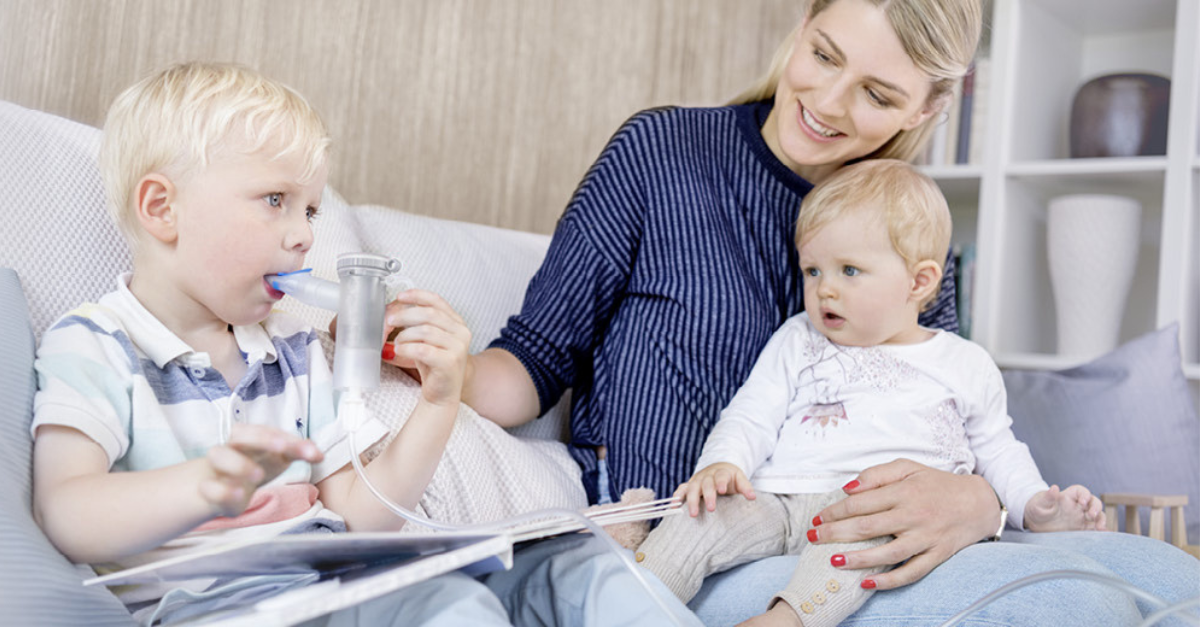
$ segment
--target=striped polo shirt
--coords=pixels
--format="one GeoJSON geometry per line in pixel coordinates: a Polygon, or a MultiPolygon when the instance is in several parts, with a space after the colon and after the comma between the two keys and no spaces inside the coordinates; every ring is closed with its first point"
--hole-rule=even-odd
{"type": "MultiPolygon", "coordinates": [[[[129,273],[118,278],[117,290],[65,314],[42,336],[35,363],[39,386],[34,402],[33,433],[40,425],[51,424],[75,428],[104,448],[113,471],[139,471],[159,468],[204,456],[209,448],[224,441],[234,423],[266,424],[313,440],[325,453],[325,460],[311,468],[307,462],[296,462],[270,485],[300,482],[316,483],[350,461],[344,431],[336,424],[330,370],[315,330],[295,318],[276,311],[259,324],[233,327],[233,333],[249,369],[232,390],[205,353],[195,352],[148,311],[128,289],[129,273]]],[[[358,439],[373,442],[384,432],[376,425],[358,439]]]]}
{"type": "MultiPolygon", "coordinates": [[[[336,421],[331,373],[317,333],[310,326],[282,312],[274,312],[259,324],[232,327],[235,339],[249,368],[232,390],[204,353],[196,352],[151,314],[128,289],[129,273],[117,279],[117,290],[65,314],[42,336],[35,363],[39,385],[34,401],[33,434],[41,424],[73,427],[98,444],[107,454],[111,472],[152,470],[205,456],[209,448],[224,441],[235,422],[272,426],[313,440],[326,456],[316,465],[298,460],[264,487],[318,482],[350,462],[348,437],[336,421]]],[[[111,563],[95,565],[101,574],[165,559],[212,544],[276,535],[310,518],[341,519],[318,502],[299,516],[248,527],[191,532],[155,548],[111,563]]],[[[214,582],[210,577],[197,580],[116,587],[113,591],[131,608],[152,602],[175,589],[201,591],[214,582]]],[[[379,420],[370,420],[355,438],[358,449],[364,450],[387,432],[379,420]]]]}
{"type": "MultiPolygon", "coordinates": [[[[509,351],[523,363],[536,385],[543,413],[568,389],[572,390],[572,454],[581,465],[590,500],[598,499],[596,445],[606,445],[611,494],[617,497],[626,489],[644,486],[666,496],[691,475],[707,434],[752,367],[759,352],[780,324],[803,309],[803,290],[793,238],[796,216],[812,184],[792,172],[772,154],[759,132],[772,104],[767,102],[716,108],[669,108],[644,111],[632,117],[616,132],[575,192],[559,222],[544,263],[532,279],[520,313],[510,319],[493,346],[509,351]]],[[[937,302],[921,319],[921,324],[956,331],[952,257],[937,302]]]]}

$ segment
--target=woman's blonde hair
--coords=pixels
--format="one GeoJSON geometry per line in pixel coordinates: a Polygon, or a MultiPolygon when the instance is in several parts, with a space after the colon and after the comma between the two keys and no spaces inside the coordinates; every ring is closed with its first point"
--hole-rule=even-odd
{"type": "Polygon", "coordinates": [[[193,168],[206,166],[218,148],[232,148],[249,153],[271,149],[275,158],[296,153],[305,156],[304,180],[312,176],[327,162],[330,143],[329,134],[321,118],[299,93],[240,65],[195,62],[176,65],[132,85],[117,97],[107,113],[99,158],[110,214],[132,247],[137,247],[141,232],[134,207],[137,184],[145,175],[167,169],[179,176],[193,168]]]}
{"type": "Polygon", "coordinates": [[[893,159],[869,159],[840,168],[814,188],[803,200],[796,227],[795,240],[797,248],[810,237],[836,218],[857,211],[868,211],[877,215],[887,229],[892,246],[910,268],[923,261],[934,261],[943,272],[945,257],[950,245],[952,221],[945,197],[932,179],[906,162],[893,159]]]}
{"type": "MultiPolygon", "coordinates": [[[[931,90],[925,105],[941,109],[948,100],[956,81],[966,74],[974,57],[982,27],[982,9],[980,0],[864,0],[884,11],[907,54],[917,67],[931,78],[931,90]]],[[[753,86],[736,97],[731,104],[755,102],[773,97],[779,82],[791,57],[796,37],[806,21],[819,14],[838,0],[810,0],[805,20],[796,26],[776,51],[768,71],[753,86]]],[[[891,158],[909,161],[916,156],[932,134],[934,126],[940,121],[936,113],[914,129],[900,131],[881,147],[863,158],[891,158]]]]}

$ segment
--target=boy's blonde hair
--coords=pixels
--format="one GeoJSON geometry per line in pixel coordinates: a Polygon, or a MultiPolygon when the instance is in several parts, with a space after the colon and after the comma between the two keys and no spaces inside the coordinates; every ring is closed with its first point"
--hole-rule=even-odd
{"type": "Polygon", "coordinates": [[[797,222],[795,241],[797,247],[834,219],[849,212],[866,211],[877,215],[886,226],[892,246],[911,269],[918,263],[927,260],[935,262],[944,273],[944,262],[951,240],[952,221],[946,200],[934,181],[908,163],[892,159],[871,159],[840,168],[818,185],[804,198],[797,222]]]}
{"type": "Polygon", "coordinates": [[[107,112],[99,159],[111,216],[131,246],[136,247],[142,235],[134,208],[137,183],[149,173],[169,171],[172,176],[185,175],[190,169],[206,166],[218,148],[231,148],[248,153],[272,149],[274,158],[297,153],[305,156],[304,180],[314,175],[327,162],[330,140],[325,124],[306,100],[297,92],[250,69],[230,64],[192,62],[176,65],[136,83],[120,94],[107,112]]]}
{"type": "MultiPolygon", "coordinates": [[[[930,92],[925,106],[941,110],[948,104],[954,84],[966,74],[974,57],[982,29],[983,14],[981,0],[866,0],[884,12],[907,54],[916,66],[930,78],[930,92]]],[[[733,100],[730,104],[743,104],[773,97],[779,82],[791,57],[796,36],[805,23],[802,19],[777,49],[767,72],[752,86],[733,100]]],[[[920,151],[931,136],[941,117],[935,114],[913,129],[900,131],[877,150],[863,158],[889,158],[911,161],[920,151]]],[[[837,0],[809,0],[805,19],[811,19],[832,5],[837,0]]]]}

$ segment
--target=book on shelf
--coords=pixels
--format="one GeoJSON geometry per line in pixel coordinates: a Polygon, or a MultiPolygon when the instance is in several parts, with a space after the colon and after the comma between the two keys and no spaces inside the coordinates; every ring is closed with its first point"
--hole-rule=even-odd
{"type": "Polygon", "coordinates": [[[988,124],[988,101],[990,97],[991,67],[989,58],[985,57],[976,58],[973,74],[973,92],[972,111],[968,144],[968,154],[967,163],[974,164],[982,164],[984,160],[983,156],[985,145],[986,131],[988,124]]]}
{"type": "Polygon", "coordinates": [[[953,163],[961,165],[967,164],[969,157],[974,99],[974,87],[976,66],[973,62],[967,72],[961,80],[958,111],[959,119],[953,152],[954,156],[953,163]]]}
{"type": "Polygon", "coordinates": [[[987,113],[987,103],[990,78],[990,61],[982,57],[973,62],[967,74],[955,84],[945,109],[939,114],[928,144],[915,161],[918,165],[939,166],[974,164],[982,163],[987,113]]]}

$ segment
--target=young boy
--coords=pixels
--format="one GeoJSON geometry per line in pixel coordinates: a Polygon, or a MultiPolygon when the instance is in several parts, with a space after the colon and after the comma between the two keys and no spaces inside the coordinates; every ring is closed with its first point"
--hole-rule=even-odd
{"type": "MultiPolygon", "coordinates": [[[[300,269],[313,240],[310,222],[318,211],[327,175],[328,132],[317,114],[298,93],[246,69],[230,65],[193,63],[172,67],[129,88],[113,104],[106,122],[100,160],[112,214],[134,251],[133,271],[118,278],[116,291],[64,315],[43,337],[38,353],[39,391],[35,400],[34,511],[46,535],[71,561],[95,564],[101,572],[125,568],[212,543],[312,529],[395,530],[403,524],[362,485],[349,462],[386,433],[376,420],[361,429],[353,452],[336,417],[330,371],[314,329],[271,309],[284,295],[267,284],[266,276],[300,269]]],[[[397,503],[414,508],[436,468],[458,413],[470,331],[439,297],[424,292],[408,293],[394,353],[420,371],[421,398],[397,438],[366,468],[374,483],[397,503]]],[[[511,624],[496,591],[456,572],[332,616],[333,624],[511,624]]],[[[114,590],[143,624],[168,622],[255,599],[310,580],[303,577],[192,581],[114,590]]],[[[580,570],[583,590],[604,576],[629,577],[617,561],[597,558],[580,570]]],[[[534,575],[510,585],[520,588],[534,575]]]]}
{"type": "Polygon", "coordinates": [[[1101,503],[1083,486],[1046,487],[1025,445],[1013,438],[1001,375],[984,349],[955,335],[918,326],[918,313],[936,296],[942,277],[941,260],[949,245],[951,220],[946,202],[934,182],[905,163],[892,160],[869,160],[843,168],[815,188],[805,199],[796,230],[806,310],[785,322],[764,348],[749,377],[725,410],[705,445],[694,476],[675,492],[687,501],[691,515],[665,519],[639,549],[638,559],[687,602],[698,590],[704,576],[771,555],[801,554],[794,577],[756,624],[837,625],[864,603],[875,583],[868,577],[884,569],[847,570],[844,552],[882,544],[888,537],[857,544],[818,543],[817,530],[808,528],[813,515],[846,495],[840,488],[867,467],[903,456],[946,471],[983,474],[1012,513],[1009,524],[1035,531],[1105,529],[1101,503]]]}

